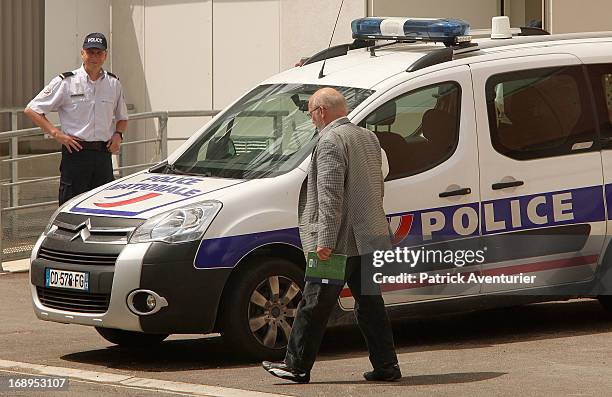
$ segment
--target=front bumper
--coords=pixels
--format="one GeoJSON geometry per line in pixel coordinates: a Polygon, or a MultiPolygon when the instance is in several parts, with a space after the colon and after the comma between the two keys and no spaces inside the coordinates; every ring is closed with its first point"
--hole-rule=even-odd
{"type": "MultiPolygon", "coordinates": [[[[31,293],[35,314],[43,320],[151,333],[207,333],[213,331],[221,295],[231,269],[200,270],[193,265],[200,242],[178,244],[154,243],[126,244],[112,244],[88,243],[80,239],[55,238],[51,236],[41,236],[33,250],[30,269],[31,293]],[[45,268],[89,272],[89,292],[72,292],[61,289],[45,287],[45,268]],[[163,297],[168,304],[153,314],[139,315],[128,308],[128,296],[135,290],[150,290],[163,297]],[[89,260],[100,256],[112,258],[106,261],[89,260]]],[[[78,224],[79,218],[71,223],[78,224]]]]}
{"type": "Polygon", "coordinates": [[[41,246],[56,246],[43,236],[39,240],[33,251],[30,271],[31,291],[35,313],[39,319],[64,323],[69,323],[134,331],[143,331],[139,318],[128,309],[125,299],[131,290],[139,287],[142,258],[148,249],[149,244],[127,245],[123,247],[116,261],[114,266],[76,265],[42,259],[38,256],[41,246]],[[90,292],[99,295],[109,295],[108,308],[104,313],[86,313],[77,311],[54,308],[43,305],[37,289],[45,288],[45,270],[48,266],[57,269],[76,271],[86,271],[90,273],[90,292]]]}

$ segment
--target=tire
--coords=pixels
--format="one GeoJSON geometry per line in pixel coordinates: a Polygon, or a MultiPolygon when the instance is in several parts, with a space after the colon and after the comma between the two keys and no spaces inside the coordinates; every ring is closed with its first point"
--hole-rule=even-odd
{"type": "Polygon", "coordinates": [[[304,286],[304,273],[295,263],[279,258],[267,258],[260,261],[250,261],[239,275],[229,286],[228,295],[222,307],[222,336],[227,345],[237,353],[256,360],[278,360],[284,357],[288,339],[298,305],[301,299],[304,286]]]}
{"type": "Polygon", "coordinates": [[[597,297],[600,303],[608,312],[612,313],[612,295],[601,295],[597,297]]]}
{"type": "Polygon", "coordinates": [[[158,344],[168,337],[168,334],[150,334],[139,332],[116,329],[109,328],[95,327],[96,331],[105,339],[110,342],[124,348],[145,347],[158,344]]]}

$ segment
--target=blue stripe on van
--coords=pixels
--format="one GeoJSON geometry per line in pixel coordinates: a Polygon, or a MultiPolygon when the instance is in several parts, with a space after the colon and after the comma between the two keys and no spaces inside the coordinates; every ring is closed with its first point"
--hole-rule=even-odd
{"type": "Polygon", "coordinates": [[[290,228],[263,232],[210,239],[206,239],[202,241],[198,250],[194,264],[197,269],[205,269],[227,267],[233,267],[246,255],[250,252],[259,247],[275,243],[287,244],[295,247],[301,249],[301,244],[298,228],[290,228]]]}
{"type": "Polygon", "coordinates": [[[607,208],[607,218],[608,220],[612,220],[612,184],[606,184],[605,187],[606,206],[607,208]]]}
{"type": "Polygon", "coordinates": [[[481,218],[483,234],[493,234],[501,232],[517,231],[552,226],[605,221],[605,211],[602,185],[582,188],[543,193],[486,201],[481,204],[481,218]],[[542,223],[536,223],[534,215],[527,212],[530,203],[535,206],[536,202],[534,199],[541,200],[542,203],[533,208],[539,217],[545,218],[542,223]],[[504,227],[487,230],[487,221],[490,223],[497,222],[504,227]],[[521,211],[515,211],[515,220],[512,219],[512,201],[521,211]],[[493,212],[485,213],[486,204],[492,204],[493,212]]]}
{"type": "MultiPolygon", "coordinates": [[[[388,218],[410,215],[410,225],[399,246],[413,246],[468,237],[476,237],[479,233],[478,229],[467,235],[460,235],[455,229],[453,218],[458,210],[469,208],[478,218],[483,235],[487,235],[565,225],[605,221],[605,210],[602,185],[588,187],[485,201],[480,206],[476,202],[388,215],[388,218]],[[436,211],[443,214],[445,221],[444,227],[432,233],[432,239],[423,240],[423,216],[436,211]],[[485,206],[492,203],[492,213],[485,214],[485,206]],[[487,219],[490,226],[498,225],[497,229],[487,230],[487,219]],[[545,221],[538,224],[536,216],[545,217],[545,221]],[[514,218],[512,213],[513,203],[515,211],[514,218]],[[532,213],[528,215],[528,208],[532,213]]],[[[249,234],[202,240],[196,257],[195,267],[201,269],[226,267],[232,268],[247,254],[258,247],[274,243],[288,244],[301,249],[298,227],[249,234]]],[[[605,186],[608,206],[608,219],[612,219],[612,183],[605,186]]],[[[466,227],[465,219],[458,216],[457,221],[463,222],[466,227]]]]}

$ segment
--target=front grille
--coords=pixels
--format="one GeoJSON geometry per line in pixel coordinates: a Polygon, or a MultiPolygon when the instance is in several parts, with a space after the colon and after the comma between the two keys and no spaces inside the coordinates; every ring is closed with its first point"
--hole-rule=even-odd
{"type": "Polygon", "coordinates": [[[107,254],[95,253],[97,254],[85,253],[71,252],[49,249],[50,248],[40,247],[38,254],[38,258],[62,263],[82,265],[114,265],[119,254],[107,254]]]}
{"type": "Polygon", "coordinates": [[[37,287],[38,300],[45,306],[50,308],[63,310],[72,312],[87,313],[105,313],[108,309],[110,298],[110,294],[96,294],[79,291],[64,290],[60,289],[37,287]]]}
{"type": "Polygon", "coordinates": [[[87,243],[105,243],[126,245],[128,241],[128,236],[133,229],[127,230],[90,230],[88,234],[84,236],[80,231],[76,231],[61,224],[60,225],[56,224],[57,228],[50,231],[49,236],[55,239],[66,241],[71,241],[76,238],[87,243]],[[75,238],[75,232],[77,233],[75,238]]]}

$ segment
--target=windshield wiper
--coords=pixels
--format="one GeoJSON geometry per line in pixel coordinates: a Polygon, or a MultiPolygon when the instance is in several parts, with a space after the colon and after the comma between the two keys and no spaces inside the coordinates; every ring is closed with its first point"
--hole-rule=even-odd
{"type": "Polygon", "coordinates": [[[170,173],[180,175],[196,176],[205,177],[212,177],[213,175],[214,174],[210,171],[202,172],[190,172],[177,169],[175,165],[173,164],[168,164],[164,173],[170,173]]]}
{"type": "Polygon", "coordinates": [[[181,175],[198,176],[198,174],[188,172],[180,170],[178,170],[174,164],[168,164],[165,171],[167,171],[164,173],[168,173],[181,175]]]}

